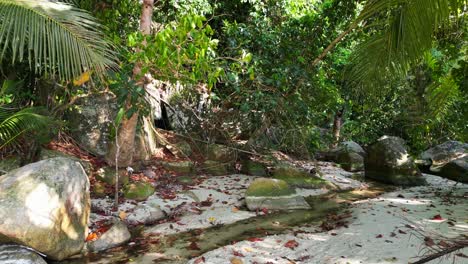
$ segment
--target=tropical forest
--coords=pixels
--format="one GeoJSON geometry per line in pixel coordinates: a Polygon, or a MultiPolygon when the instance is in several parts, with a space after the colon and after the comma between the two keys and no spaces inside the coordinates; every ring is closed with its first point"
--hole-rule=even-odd
{"type": "Polygon", "coordinates": [[[349,264],[468,264],[468,0],[0,0],[0,264],[349,264]]]}

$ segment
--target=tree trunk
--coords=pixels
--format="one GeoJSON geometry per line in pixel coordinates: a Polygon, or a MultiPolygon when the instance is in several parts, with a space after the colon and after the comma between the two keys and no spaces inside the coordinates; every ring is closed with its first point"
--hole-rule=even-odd
{"type": "Polygon", "coordinates": [[[333,132],[333,140],[332,148],[336,148],[339,142],[341,133],[342,119],[344,109],[341,109],[337,111],[334,117],[333,129],[332,134],[333,132]]]}
{"type": "MultiPolygon", "coordinates": [[[[139,114],[135,113],[129,118],[124,117],[118,130],[117,137],[120,146],[120,151],[117,162],[119,167],[125,167],[129,166],[133,163],[133,159],[135,144],[136,129],[138,121],[139,114]]],[[[140,24],[140,30],[143,35],[149,35],[151,32],[151,24],[154,2],[154,0],[144,0],[143,3],[140,24]]],[[[143,86],[145,85],[144,78],[141,74],[141,63],[136,63],[133,70],[133,78],[137,80],[139,84],[143,86]]],[[[115,144],[111,144],[108,155],[106,156],[106,160],[110,165],[115,165],[115,160],[117,148],[116,148],[115,144]]],[[[126,106],[127,110],[131,107],[129,99],[126,106]]]]}

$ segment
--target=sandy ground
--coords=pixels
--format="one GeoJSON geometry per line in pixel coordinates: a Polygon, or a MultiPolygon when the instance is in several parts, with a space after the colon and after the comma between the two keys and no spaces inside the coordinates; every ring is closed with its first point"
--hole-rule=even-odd
{"type": "MultiPolygon", "coordinates": [[[[406,263],[416,261],[432,250],[425,245],[424,236],[433,236],[456,237],[468,233],[468,184],[459,184],[454,187],[455,182],[430,175],[425,175],[429,183],[427,186],[408,188],[385,194],[377,198],[356,202],[351,207],[351,215],[348,226],[325,232],[317,232],[318,227],[301,227],[288,234],[263,237],[254,241],[243,241],[208,252],[201,257],[193,259],[187,263],[208,263],[212,264],[231,263],[274,263],[283,264],[298,263],[337,263],[342,264],[373,263],[406,263]],[[420,235],[420,230],[424,230],[424,235],[420,235]],[[447,194],[452,191],[451,199],[447,194]]],[[[468,263],[468,259],[453,254],[448,257],[435,260],[428,263],[468,263]]],[[[467,249],[460,253],[468,255],[467,249]]],[[[433,240],[437,244],[440,240],[433,240]]]]}

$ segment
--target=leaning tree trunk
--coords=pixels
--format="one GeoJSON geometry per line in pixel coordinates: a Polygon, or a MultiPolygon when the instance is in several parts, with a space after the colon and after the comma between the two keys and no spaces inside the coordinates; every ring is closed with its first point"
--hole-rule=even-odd
{"type": "Polygon", "coordinates": [[[332,130],[333,136],[333,141],[332,148],[336,148],[339,142],[341,134],[342,118],[344,110],[345,109],[341,109],[337,111],[334,117],[333,128],[333,132],[332,130]]]}
{"type": "MultiPolygon", "coordinates": [[[[129,118],[124,118],[118,131],[117,136],[118,145],[120,146],[120,153],[117,153],[117,147],[112,143],[108,154],[106,157],[106,161],[111,165],[115,165],[116,161],[115,157],[118,156],[117,162],[119,167],[124,167],[132,165],[135,145],[136,130],[139,114],[135,113],[129,118]]],[[[151,24],[154,2],[154,0],[144,0],[143,3],[140,24],[140,30],[143,35],[149,35],[151,32],[151,24]]],[[[141,63],[136,63],[133,70],[133,77],[140,85],[144,86],[145,84],[143,76],[141,76],[141,63]]],[[[127,110],[131,107],[129,99],[126,106],[127,110]]]]}

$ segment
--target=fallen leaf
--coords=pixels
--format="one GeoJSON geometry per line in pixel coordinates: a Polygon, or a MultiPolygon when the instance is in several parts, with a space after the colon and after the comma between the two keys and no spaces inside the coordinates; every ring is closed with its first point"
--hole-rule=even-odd
{"type": "Polygon", "coordinates": [[[442,216],[439,214],[437,215],[436,215],[431,219],[434,220],[443,220],[442,216]]]}
{"type": "Polygon", "coordinates": [[[91,241],[95,241],[98,237],[96,233],[92,232],[94,233],[91,233],[87,236],[85,241],[87,242],[91,241]]]}
{"type": "Polygon", "coordinates": [[[232,210],[232,212],[238,212],[239,210],[239,208],[235,207],[233,207],[232,210]]]}
{"type": "Polygon", "coordinates": [[[263,241],[263,239],[261,238],[252,237],[247,239],[247,240],[251,242],[256,242],[263,241]]]}
{"type": "Polygon", "coordinates": [[[468,256],[462,253],[458,253],[454,255],[456,255],[456,256],[464,258],[468,258],[468,256]]]}
{"type": "Polygon", "coordinates": [[[230,261],[231,264],[243,264],[242,260],[241,260],[237,258],[231,258],[230,261]]]}
{"type": "Polygon", "coordinates": [[[443,241],[441,241],[437,244],[442,247],[446,248],[451,247],[449,246],[451,245],[446,242],[442,240],[443,241]]]}
{"type": "Polygon", "coordinates": [[[205,257],[201,257],[199,258],[194,261],[194,264],[206,263],[205,262],[205,257]]]}
{"type": "Polygon", "coordinates": [[[397,231],[401,234],[407,234],[405,231],[399,230],[397,231]]]}
{"type": "Polygon", "coordinates": [[[384,235],[380,234],[375,237],[377,238],[382,238],[383,236],[384,235]]]}
{"type": "Polygon", "coordinates": [[[243,254],[238,251],[233,250],[232,253],[234,256],[241,257],[245,257],[243,254]]]}
{"type": "Polygon", "coordinates": [[[196,242],[191,242],[189,246],[188,245],[188,249],[193,250],[201,250],[197,244],[196,242]]]}
{"type": "Polygon", "coordinates": [[[425,237],[424,240],[426,246],[431,247],[435,245],[435,244],[432,238],[428,237],[425,237]]]}
{"type": "Polygon", "coordinates": [[[286,247],[292,249],[294,249],[299,246],[299,243],[297,241],[293,240],[290,240],[283,245],[286,247]]]}

